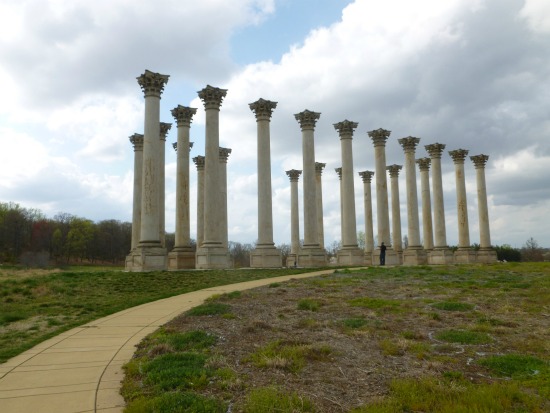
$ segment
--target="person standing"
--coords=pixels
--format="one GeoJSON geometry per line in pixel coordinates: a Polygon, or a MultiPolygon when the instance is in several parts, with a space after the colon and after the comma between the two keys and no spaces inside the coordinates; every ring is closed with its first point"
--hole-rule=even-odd
{"type": "Polygon", "coordinates": [[[385,242],[382,242],[380,248],[380,265],[385,265],[385,261],[386,247],[384,243],[385,242]]]}

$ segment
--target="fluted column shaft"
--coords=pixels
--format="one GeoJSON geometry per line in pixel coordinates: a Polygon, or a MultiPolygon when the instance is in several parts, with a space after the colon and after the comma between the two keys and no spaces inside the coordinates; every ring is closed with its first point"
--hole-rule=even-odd
{"type": "Polygon", "coordinates": [[[257,123],[257,157],[258,179],[258,242],[257,247],[265,247],[274,246],[273,237],[272,195],[270,149],[270,121],[273,110],[277,107],[277,102],[273,102],[268,100],[261,99],[248,105],[255,114],[257,123]]]}
{"type": "Polygon", "coordinates": [[[129,137],[129,139],[133,146],[134,150],[134,172],[133,195],[132,233],[131,244],[131,249],[134,250],[140,242],[141,222],[141,208],[142,188],[143,154],[143,142],[144,136],[137,133],[129,137]]]}
{"type": "Polygon", "coordinates": [[[160,122],[160,136],[159,134],[160,141],[160,195],[159,204],[160,212],[159,235],[162,247],[165,247],[166,230],[165,229],[165,151],[166,137],[168,132],[171,128],[171,123],[160,122]]]}
{"type": "Polygon", "coordinates": [[[220,183],[219,148],[219,114],[221,103],[227,92],[227,90],[217,88],[207,85],[208,86],[199,92],[199,96],[204,103],[205,111],[205,157],[204,180],[204,239],[203,246],[222,246],[222,241],[223,235],[220,231],[219,218],[221,214],[221,203],[219,187],[220,183]]]}
{"type": "Polygon", "coordinates": [[[466,249],[470,248],[469,226],[468,219],[467,202],[464,167],[464,162],[469,150],[459,149],[458,150],[448,151],[453,160],[455,167],[456,190],[457,200],[458,233],[459,240],[458,245],[459,248],[466,249]]]}
{"type": "Polygon", "coordinates": [[[434,246],[433,237],[432,214],[431,209],[430,182],[429,181],[429,170],[431,161],[430,158],[421,158],[416,161],[419,166],[420,171],[421,187],[422,216],[423,230],[424,250],[432,250],[434,246]]]}
{"type": "Polygon", "coordinates": [[[315,163],[316,179],[316,193],[317,215],[317,227],[319,238],[319,244],[320,248],[324,249],[324,230],[323,207],[322,184],[322,172],[326,164],[317,162],[315,163]]]}
{"type": "Polygon", "coordinates": [[[203,246],[204,238],[204,176],[205,156],[198,156],[193,158],[195,164],[197,169],[197,241],[197,247],[203,246]]]}
{"type": "Polygon", "coordinates": [[[333,125],[339,134],[341,146],[342,174],[342,187],[343,229],[342,248],[351,247],[357,247],[357,233],[356,222],[355,199],[354,187],[353,164],[353,155],[352,142],[354,129],[356,129],[359,123],[346,120],[333,125]]]}
{"type": "Polygon", "coordinates": [[[317,223],[317,209],[315,179],[315,163],[314,140],[314,129],[316,122],[320,117],[320,113],[312,112],[307,110],[294,116],[299,121],[302,133],[303,168],[304,224],[304,248],[312,248],[319,247],[317,223]]]}
{"type": "Polygon", "coordinates": [[[224,247],[228,247],[228,220],[227,197],[227,164],[228,158],[232,150],[228,148],[223,148],[219,147],[219,160],[220,172],[219,176],[220,190],[220,211],[219,228],[218,230],[221,235],[221,240],[224,247]]]}
{"type": "Polygon", "coordinates": [[[419,220],[416,177],[415,154],[416,147],[420,140],[419,138],[411,137],[407,137],[398,140],[404,150],[405,156],[405,169],[406,179],[407,201],[407,215],[409,244],[408,248],[421,248],[419,222],[419,220]]]}
{"type": "Polygon", "coordinates": [[[343,201],[343,197],[342,176],[342,169],[340,166],[339,168],[335,168],[335,172],[337,173],[339,180],[340,207],[341,229],[341,246],[345,245],[344,244],[344,222],[343,201]]]}
{"type": "Polygon", "coordinates": [[[371,187],[371,182],[374,172],[370,171],[359,172],[359,174],[362,177],[364,190],[364,202],[365,224],[365,254],[372,254],[374,247],[373,224],[372,198],[371,187]]]}
{"type": "Polygon", "coordinates": [[[298,181],[302,171],[293,169],[285,172],[289,176],[291,188],[291,254],[298,254],[300,247],[299,222],[298,190],[298,181]]]}
{"type": "Polygon", "coordinates": [[[482,155],[471,156],[470,158],[474,163],[476,171],[476,177],[478,201],[479,226],[480,234],[480,248],[485,249],[491,248],[490,230],[487,197],[485,174],[485,166],[490,156],[481,154],[482,155]]]}
{"type": "Polygon", "coordinates": [[[189,174],[190,158],[189,151],[191,147],[190,138],[190,127],[193,115],[196,113],[197,109],[179,105],[171,111],[171,112],[177,123],[177,143],[175,147],[177,151],[176,193],[176,216],[175,239],[174,249],[185,248],[190,247],[190,213],[189,174]]]}
{"type": "Polygon", "coordinates": [[[388,195],[386,173],[386,163],[385,146],[386,142],[391,132],[383,129],[367,132],[373,141],[375,154],[375,172],[376,184],[377,204],[378,246],[383,242],[388,246],[391,245],[389,220],[388,201],[388,195]]]}
{"type": "Polygon", "coordinates": [[[390,175],[391,189],[392,218],[392,237],[393,247],[395,251],[399,252],[403,251],[402,242],[401,223],[400,206],[399,183],[398,180],[399,172],[403,166],[394,164],[387,167],[387,169],[390,175]]]}
{"type": "Polygon", "coordinates": [[[444,204],[442,180],[441,159],[442,152],[445,148],[445,144],[435,143],[436,144],[426,145],[425,147],[429,154],[431,159],[432,175],[432,188],[433,196],[434,218],[434,241],[435,243],[434,248],[447,248],[444,204]]]}
{"type": "Polygon", "coordinates": [[[145,102],[144,136],[143,153],[143,170],[142,193],[140,245],[146,247],[161,247],[160,235],[161,215],[160,205],[161,191],[161,142],[159,138],[160,134],[160,99],[164,86],[168,80],[168,76],[147,71],[142,76],[138,77],[138,82],[144,92],[145,102]]]}

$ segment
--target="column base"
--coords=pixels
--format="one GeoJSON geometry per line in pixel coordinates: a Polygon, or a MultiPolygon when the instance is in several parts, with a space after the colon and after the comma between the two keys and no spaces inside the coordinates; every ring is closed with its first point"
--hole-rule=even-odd
{"type": "Polygon", "coordinates": [[[375,266],[382,265],[401,265],[401,262],[399,256],[395,250],[391,247],[387,247],[385,257],[385,264],[380,264],[380,248],[378,248],[373,252],[372,259],[372,265],[377,265],[375,266]]]}
{"type": "Polygon", "coordinates": [[[477,257],[477,262],[490,264],[491,263],[495,263],[498,261],[497,254],[495,250],[491,248],[480,248],[482,249],[478,250],[476,255],[477,257]]]}
{"type": "Polygon", "coordinates": [[[345,247],[337,251],[337,265],[360,266],[365,265],[365,256],[364,251],[357,247],[345,247]]]}
{"type": "Polygon", "coordinates": [[[421,247],[408,247],[403,252],[403,265],[423,265],[427,264],[427,254],[425,250],[421,247]]]}
{"type": "Polygon", "coordinates": [[[446,265],[454,263],[454,254],[449,248],[445,247],[439,247],[427,252],[427,256],[428,264],[433,265],[446,265]]]}
{"type": "Polygon", "coordinates": [[[282,267],[282,258],[280,250],[279,250],[273,246],[269,246],[265,247],[260,246],[251,252],[250,257],[250,267],[255,268],[278,268],[282,267]]]}
{"type": "Polygon", "coordinates": [[[140,245],[133,250],[132,250],[126,258],[125,267],[125,271],[136,272],[161,271],[167,270],[167,254],[166,249],[160,246],[140,245]]]}
{"type": "Polygon", "coordinates": [[[454,252],[454,263],[459,264],[475,263],[476,261],[476,251],[473,250],[469,248],[460,249],[460,247],[458,250],[454,252]]]}
{"type": "Polygon", "coordinates": [[[289,254],[286,259],[285,266],[288,268],[293,268],[297,267],[298,259],[298,255],[296,254],[289,254]]]}
{"type": "Polygon", "coordinates": [[[224,269],[231,268],[231,261],[228,249],[221,244],[208,244],[204,243],[196,252],[196,269],[224,269]]]}
{"type": "Polygon", "coordinates": [[[191,247],[175,247],[168,255],[168,270],[191,269],[195,269],[195,253],[191,247]]]}
{"type": "Polygon", "coordinates": [[[298,254],[298,265],[301,267],[322,267],[327,266],[327,259],[325,251],[318,246],[314,246],[312,247],[306,247],[302,248],[298,254]]]}
{"type": "Polygon", "coordinates": [[[373,265],[373,252],[371,251],[365,251],[364,254],[364,265],[373,265]]]}

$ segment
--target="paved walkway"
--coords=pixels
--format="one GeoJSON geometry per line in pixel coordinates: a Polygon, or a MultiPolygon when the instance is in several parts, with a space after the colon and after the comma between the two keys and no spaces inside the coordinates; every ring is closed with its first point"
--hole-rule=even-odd
{"type": "Polygon", "coordinates": [[[331,273],[335,270],[327,270],[317,272],[279,277],[214,287],[165,299],[131,308],[73,329],[40,344],[0,365],[0,413],[107,413],[122,412],[125,402],[119,393],[120,383],[123,377],[122,365],[129,361],[133,355],[137,344],[146,336],[184,311],[201,304],[204,300],[212,295],[253,288],[294,278],[304,278],[331,273]]]}

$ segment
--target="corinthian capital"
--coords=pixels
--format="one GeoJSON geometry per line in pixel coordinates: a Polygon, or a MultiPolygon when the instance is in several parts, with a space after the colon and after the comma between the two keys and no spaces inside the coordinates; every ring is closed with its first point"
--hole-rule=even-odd
{"type": "Polygon", "coordinates": [[[410,136],[404,138],[398,139],[398,143],[403,147],[405,153],[410,152],[415,152],[416,147],[420,141],[420,138],[410,136]]]}
{"type": "Polygon", "coordinates": [[[489,157],[488,155],[480,154],[481,155],[470,156],[470,158],[473,162],[475,167],[475,169],[481,169],[485,168],[486,162],[488,161],[489,157]]]}
{"type": "Polygon", "coordinates": [[[191,122],[193,117],[197,110],[196,108],[187,107],[181,106],[183,105],[178,105],[177,107],[171,110],[171,115],[175,118],[178,127],[183,126],[190,127],[191,122]]]}
{"type": "Polygon", "coordinates": [[[429,170],[431,163],[431,159],[426,157],[424,158],[420,158],[416,160],[417,165],[418,164],[420,171],[429,171],[429,170]]]}
{"type": "Polygon", "coordinates": [[[196,166],[198,172],[199,171],[204,170],[205,162],[205,156],[204,156],[198,155],[200,156],[197,156],[192,159],[196,166]]]}
{"type": "Polygon", "coordinates": [[[458,150],[449,151],[449,154],[453,160],[454,164],[463,164],[465,159],[468,154],[469,151],[464,149],[456,149],[458,150]]]}
{"type": "Polygon", "coordinates": [[[363,171],[358,173],[361,177],[363,181],[363,183],[371,183],[372,177],[374,176],[374,172],[372,171],[363,171]]]}
{"type": "Polygon", "coordinates": [[[277,107],[277,102],[266,100],[261,98],[255,102],[249,104],[249,108],[255,113],[256,119],[257,121],[262,120],[270,120],[272,115],[273,110],[277,107]]]}
{"type": "MultiPolygon", "coordinates": [[[[176,147],[178,146],[177,142],[173,142],[172,146],[173,146],[174,149],[177,153],[178,148],[176,147]]],[[[194,142],[189,142],[189,150],[190,152],[193,146],[194,142]]]]}
{"type": "Polygon", "coordinates": [[[137,78],[138,83],[143,91],[145,97],[152,96],[160,97],[164,89],[165,84],[168,83],[169,75],[164,75],[146,70],[145,69],[145,73],[138,77],[137,78]]]}
{"type": "Polygon", "coordinates": [[[304,111],[294,115],[296,120],[298,121],[302,130],[310,129],[314,129],[317,121],[320,117],[321,113],[310,111],[305,109],[304,111]]]}
{"type": "Polygon", "coordinates": [[[353,122],[348,120],[344,120],[344,121],[333,124],[334,128],[338,131],[340,137],[342,138],[346,137],[347,138],[352,136],[355,129],[357,128],[358,124],[357,122],[353,122]]]}
{"type": "Polygon", "coordinates": [[[326,163],[315,162],[315,167],[316,175],[317,175],[321,176],[324,168],[325,168],[326,164],[326,163]]]}
{"type": "Polygon", "coordinates": [[[299,178],[299,177],[302,173],[302,171],[301,170],[297,170],[294,169],[286,171],[287,176],[289,177],[291,182],[297,182],[299,178]]]}
{"type": "Polygon", "coordinates": [[[228,158],[232,151],[232,149],[228,148],[219,147],[219,158],[220,162],[228,163],[227,162],[228,158]]]}
{"type": "Polygon", "coordinates": [[[168,132],[171,129],[172,123],[160,122],[160,139],[164,141],[166,140],[166,136],[168,132]]]}
{"type": "Polygon", "coordinates": [[[399,176],[399,172],[402,168],[402,165],[393,164],[386,167],[390,175],[390,177],[397,177],[399,176]]]}
{"type": "Polygon", "coordinates": [[[139,151],[143,150],[143,145],[144,135],[142,134],[135,133],[129,137],[129,139],[132,144],[134,148],[134,151],[139,151]]]}
{"type": "Polygon", "coordinates": [[[339,178],[340,181],[342,178],[342,168],[340,167],[336,168],[335,167],[335,172],[336,172],[339,178]]]}
{"type": "Polygon", "coordinates": [[[444,150],[446,146],[447,145],[439,143],[435,143],[433,144],[425,145],[425,149],[429,154],[432,159],[440,159],[444,150]]]}
{"type": "Polygon", "coordinates": [[[227,93],[227,89],[222,89],[208,85],[205,88],[197,92],[199,97],[203,102],[205,109],[219,109],[223,100],[227,93]]]}
{"type": "Polygon", "coordinates": [[[391,133],[391,131],[380,128],[378,129],[367,132],[369,137],[371,138],[374,144],[374,146],[385,146],[386,142],[386,141],[389,137],[391,133]]]}

